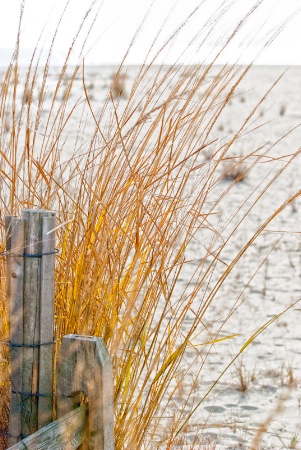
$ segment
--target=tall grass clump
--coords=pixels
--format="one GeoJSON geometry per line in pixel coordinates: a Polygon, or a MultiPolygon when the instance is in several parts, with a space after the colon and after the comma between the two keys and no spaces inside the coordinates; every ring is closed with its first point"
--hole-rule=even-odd
{"type": "MultiPolygon", "coordinates": [[[[51,56],[56,43],[56,30],[45,64],[40,63],[41,51],[38,45],[27,68],[19,66],[22,14],[16,47],[10,65],[1,75],[0,118],[0,194],[2,249],[5,245],[3,217],[7,215],[20,215],[23,208],[42,208],[56,211],[58,216],[56,274],[55,333],[58,348],[61,337],[69,332],[103,337],[111,355],[114,369],[115,421],[116,449],[168,448],[184,439],[194,412],[213,387],[203,389],[202,395],[195,396],[202,375],[206,370],[207,357],[214,345],[233,336],[222,334],[223,326],[241,302],[242,296],[231,301],[224,300],[222,317],[217,317],[209,339],[205,323],[207,315],[229,277],[252,244],[278,214],[300,194],[295,194],[275,210],[263,216],[262,223],[250,231],[239,247],[233,246],[233,237],[245,219],[298,153],[291,154],[284,164],[245,196],[243,216],[240,209],[232,211],[226,224],[222,219],[224,200],[231,190],[238,188],[237,178],[225,183],[224,163],[231,160],[231,149],[248,133],[259,126],[254,121],[264,96],[246,114],[237,130],[221,137],[218,131],[218,122],[251,66],[229,65],[213,66],[219,55],[215,54],[204,64],[175,64],[168,66],[157,64],[157,59],[166,48],[162,46],[157,54],[149,53],[144,64],[136,70],[134,77],[126,79],[126,97],[116,96],[114,82],[100,101],[89,87],[89,70],[81,59],[77,66],[68,63],[76,44],[82,42],[80,56],[85,54],[86,38],[81,33],[95,21],[93,2],[76,35],[62,67],[51,67],[51,56]],[[226,250],[232,261],[223,261],[226,250]],[[194,253],[193,261],[186,257],[194,253]]],[[[263,143],[240,157],[244,177],[263,160],[274,162],[272,142],[267,146],[263,143]]],[[[3,345],[1,356],[2,423],[6,424],[9,405],[9,352],[3,345]]],[[[5,258],[0,263],[0,327],[2,341],[7,339],[9,330],[5,294],[5,258]]],[[[219,9],[198,38],[199,43],[214,32],[215,21],[226,11],[219,9]]],[[[119,80],[123,71],[135,70],[126,66],[126,56],[114,77],[119,80]]],[[[219,53],[223,52],[240,29],[242,22],[229,36],[219,53]]],[[[181,26],[166,45],[181,36],[181,26]]],[[[219,379],[224,368],[214,376],[219,379]]]]}

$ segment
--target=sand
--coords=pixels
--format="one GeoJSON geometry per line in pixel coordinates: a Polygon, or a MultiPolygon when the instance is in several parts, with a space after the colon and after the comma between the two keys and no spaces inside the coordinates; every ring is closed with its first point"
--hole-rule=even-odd
{"type": "MultiPolygon", "coordinates": [[[[273,323],[253,341],[224,375],[209,396],[200,404],[193,417],[192,423],[175,448],[189,448],[197,433],[200,448],[233,449],[249,449],[254,445],[256,432],[265,423],[265,432],[260,437],[260,449],[299,448],[301,399],[300,385],[301,377],[301,307],[298,303],[273,323]],[[206,440],[211,443],[213,447],[206,447],[206,440]]],[[[219,337],[237,334],[233,339],[214,344],[208,355],[200,353],[194,367],[199,367],[204,364],[192,398],[186,406],[187,411],[192,410],[228,364],[254,332],[301,297],[301,282],[300,199],[297,199],[270,223],[241,259],[223,286],[204,317],[204,324],[207,330],[200,335],[197,343],[209,342],[237,302],[241,304],[228,319],[220,332],[219,337]]],[[[301,67],[292,67],[285,75],[258,110],[253,128],[262,122],[266,124],[244,137],[231,151],[233,155],[246,155],[260,145],[275,141],[301,122],[301,67]]],[[[300,162],[297,158],[271,187],[268,195],[264,195],[238,228],[222,255],[223,263],[228,264],[268,216],[291,195],[300,189],[300,162]]],[[[223,235],[227,235],[244,215],[258,194],[262,179],[267,183],[289,158],[274,160],[268,157],[265,163],[256,164],[242,181],[234,186],[220,205],[218,219],[212,219],[223,235]]],[[[238,90],[236,95],[227,106],[213,133],[213,138],[223,139],[231,135],[258,100],[268,89],[273,81],[285,70],[280,67],[258,67],[253,68],[238,90]]],[[[96,111],[101,109],[111,78],[115,71],[114,67],[86,67],[86,80],[92,103],[96,111]]],[[[211,236],[200,230],[184,255],[191,262],[185,265],[176,294],[180,296],[205,251],[211,236]]],[[[63,157],[67,159],[75,144],[79,154],[84,150],[84,142],[76,141],[77,127],[81,120],[87,134],[93,125],[90,114],[79,109],[70,120],[63,157]]],[[[278,142],[268,154],[278,158],[293,153],[300,147],[301,130],[297,128],[282,141],[278,142]]],[[[79,76],[75,82],[71,99],[82,100],[82,82],[79,76]]],[[[131,66],[127,71],[125,89],[130,90],[136,68],[131,66]]],[[[52,92],[56,83],[58,70],[53,68],[48,83],[48,93],[52,92]]],[[[183,367],[188,366],[197,354],[192,348],[184,358],[183,367]]],[[[174,412],[179,411],[183,405],[184,394],[174,398],[174,412]]],[[[212,193],[212,199],[232,181],[225,180],[212,193]]],[[[209,148],[207,155],[202,156],[202,162],[211,165],[210,154],[215,148],[209,148]]],[[[183,382],[184,393],[191,380],[188,376],[183,382]]],[[[46,101],[43,115],[46,119],[49,106],[46,101]]],[[[120,109],[126,100],[120,99],[120,109]]],[[[196,302],[202,302],[201,292],[196,302]]],[[[218,277],[218,268],[213,276],[218,277]]]]}
{"type": "MultiPolygon", "coordinates": [[[[259,449],[301,448],[300,424],[301,398],[300,392],[301,360],[301,337],[300,330],[301,308],[298,303],[280,317],[253,341],[222,378],[214,390],[196,411],[197,422],[211,442],[216,442],[216,449],[248,449],[254,447],[257,430],[264,424],[265,432],[260,435],[259,449]]],[[[240,334],[230,341],[222,342],[214,345],[205,363],[196,395],[196,402],[251,336],[262,326],[301,297],[300,199],[297,199],[266,227],[266,231],[253,243],[222,287],[206,316],[209,340],[237,300],[243,302],[227,322],[222,330],[221,336],[240,334]]],[[[300,83],[301,67],[290,69],[271,93],[259,110],[263,122],[270,121],[267,125],[248,135],[239,148],[233,150],[233,154],[247,154],[254,144],[272,142],[300,123],[301,109],[298,103],[301,88],[300,83]]],[[[231,246],[223,254],[223,262],[228,263],[266,218],[291,195],[300,189],[300,162],[298,158],[270,188],[269,195],[264,195],[242,223],[233,237],[231,246]]],[[[225,200],[220,217],[220,228],[225,236],[249,208],[253,200],[242,203],[263,179],[270,180],[274,173],[283,166],[288,157],[280,161],[255,165],[244,180],[234,186],[225,200]],[[232,221],[223,229],[235,210],[239,212],[232,221]]],[[[221,120],[221,133],[228,135],[236,129],[241,118],[255,102],[256,96],[263,93],[283,69],[279,67],[254,67],[240,88],[241,92],[228,106],[221,120]]],[[[298,149],[301,141],[300,129],[296,129],[283,142],[279,142],[273,150],[274,157],[289,154],[298,149]]],[[[206,241],[200,234],[191,247],[191,253],[186,259],[196,259],[206,241]]]]}

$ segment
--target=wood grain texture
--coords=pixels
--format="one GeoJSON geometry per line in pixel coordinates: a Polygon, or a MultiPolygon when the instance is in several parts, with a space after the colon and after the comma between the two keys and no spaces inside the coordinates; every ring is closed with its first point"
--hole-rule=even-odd
{"type": "Polygon", "coordinates": [[[55,216],[53,212],[39,209],[29,209],[23,211],[22,217],[24,222],[25,238],[24,277],[23,300],[23,339],[25,346],[23,350],[23,397],[21,406],[22,414],[22,434],[29,435],[35,432],[40,427],[51,421],[52,415],[52,358],[53,346],[40,346],[41,342],[53,342],[53,317],[54,289],[53,285],[54,275],[54,255],[40,256],[45,252],[54,252],[54,237],[46,233],[55,227],[55,216]],[[42,364],[40,368],[40,358],[42,354],[42,364]],[[39,419],[40,412],[41,408],[41,419],[39,419]]]}
{"type": "Polygon", "coordinates": [[[97,337],[83,336],[71,334],[63,337],[58,360],[57,409],[58,417],[62,417],[73,407],[74,395],[81,392],[87,397],[89,410],[87,426],[87,437],[83,444],[83,449],[96,450],[114,450],[113,391],[113,378],[111,361],[105,345],[102,339],[97,337]]]}
{"type": "Polygon", "coordinates": [[[7,264],[7,299],[10,334],[10,343],[12,343],[10,354],[11,384],[9,426],[9,445],[12,445],[19,440],[21,433],[21,421],[20,402],[21,400],[19,392],[22,392],[23,340],[23,278],[24,274],[23,267],[24,235],[24,224],[22,219],[10,216],[5,218],[6,238],[7,264]]]}
{"type": "Polygon", "coordinates": [[[38,398],[38,430],[52,421],[52,412],[53,400],[52,396],[53,384],[53,345],[48,345],[54,340],[54,299],[55,295],[54,280],[55,257],[54,253],[55,249],[55,233],[51,231],[55,228],[56,217],[54,212],[46,215],[42,214],[42,253],[53,253],[51,254],[42,256],[41,261],[40,312],[40,333],[39,370],[39,376],[38,389],[40,393],[50,394],[47,396],[38,398]]]}
{"type": "MultiPolygon", "coordinates": [[[[24,278],[23,301],[24,312],[23,329],[23,334],[24,344],[28,346],[23,349],[24,358],[23,363],[23,399],[21,408],[22,410],[22,434],[27,435],[34,433],[38,428],[38,397],[34,394],[38,394],[38,371],[39,347],[29,347],[30,345],[34,346],[40,344],[40,258],[34,257],[24,257],[24,278]]],[[[42,250],[41,241],[40,210],[23,210],[23,217],[25,228],[25,254],[40,254],[42,250]]]]}
{"type": "Polygon", "coordinates": [[[20,450],[24,449],[31,450],[75,450],[82,444],[84,437],[84,431],[86,423],[86,405],[82,405],[76,409],[73,410],[60,419],[55,421],[9,448],[8,450],[20,450]]]}

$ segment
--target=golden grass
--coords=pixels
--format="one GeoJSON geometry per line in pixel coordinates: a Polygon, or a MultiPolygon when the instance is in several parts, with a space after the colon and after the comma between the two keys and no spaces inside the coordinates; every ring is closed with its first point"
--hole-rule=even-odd
{"type": "MultiPolygon", "coordinates": [[[[268,217],[264,217],[261,225],[236,253],[229,265],[222,262],[222,251],[231,244],[231,239],[238,225],[220,241],[222,231],[216,227],[221,201],[241,176],[231,184],[220,183],[224,177],[223,166],[232,147],[245,133],[264,99],[259,99],[258,104],[230,137],[221,141],[215,135],[217,121],[251,67],[221,66],[210,79],[214,58],[208,65],[172,66],[141,65],[122,105],[116,97],[116,83],[111,86],[101,109],[97,111],[88,91],[84,64],[73,67],[68,66],[71,49],[57,77],[53,92],[47,92],[47,82],[51,75],[50,57],[43,68],[37,62],[37,49],[21,84],[18,60],[19,36],[15,53],[3,79],[0,100],[1,131],[0,152],[0,206],[2,214],[2,250],[4,246],[4,215],[19,215],[24,208],[42,208],[58,211],[57,245],[61,252],[56,261],[55,333],[58,343],[67,332],[103,336],[111,354],[114,368],[116,449],[141,449],[158,439],[157,434],[163,423],[166,433],[159,438],[161,447],[167,449],[189,422],[191,414],[185,411],[202,368],[199,357],[206,361],[206,356],[217,342],[226,318],[215,335],[199,349],[194,343],[205,330],[203,323],[207,311],[238,261],[275,216],[297,197],[299,192],[268,217]],[[184,253],[201,231],[211,238],[180,293],[179,281],[188,263],[184,253]],[[195,349],[195,356],[189,367],[182,368],[181,363],[187,349],[195,349]],[[178,391],[182,397],[182,404],[176,418],[172,412],[173,398],[178,391]],[[80,97],[72,95],[77,77],[82,79],[80,97]],[[193,379],[190,386],[183,388],[182,379],[192,371],[193,379]],[[71,150],[67,134],[72,132],[75,136],[71,150]],[[81,117],[75,130],[73,116],[81,117]],[[206,159],[207,150],[213,156],[206,159]],[[6,124],[8,116],[10,124],[9,130],[6,124]]],[[[5,261],[2,257],[0,267],[0,332],[2,340],[8,336],[5,295],[5,261]]],[[[1,386],[6,399],[2,407],[2,421],[7,420],[9,379],[8,352],[4,347],[1,358],[2,372],[1,386]]],[[[254,148],[252,152],[243,158],[243,177],[266,155],[268,149],[254,148]]],[[[299,153],[295,152],[278,172],[257,191],[253,205],[299,153]]],[[[125,67],[121,66],[115,78],[115,82],[125,67]]],[[[234,303],[228,315],[236,309],[234,303]]]]}

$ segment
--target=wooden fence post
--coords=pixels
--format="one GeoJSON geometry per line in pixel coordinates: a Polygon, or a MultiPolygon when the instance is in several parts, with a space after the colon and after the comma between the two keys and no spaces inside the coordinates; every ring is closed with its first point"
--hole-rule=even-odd
{"type": "Polygon", "coordinates": [[[24,242],[24,223],[21,219],[14,217],[5,217],[6,237],[7,265],[7,293],[8,315],[10,326],[10,343],[11,347],[10,356],[11,382],[10,404],[9,425],[9,445],[11,446],[17,442],[22,434],[21,427],[21,420],[20,405],[21,397],[19,392],[22,392],[23,340],[23,262],[24,242]]]}
{"type": "Polygon", "coordinates": [[[55,421],[47,425],[11,447],[7,450],[37,450],[41,449],[58,450],[114,450],[113,423],[113,389],[112,368],[109,355],[102,339],[94,337],[71,335],[63,337],[59,354],[58,369],[57,392],[58,399],[57,407],[59,418],[55,421]]]}
{"type": "Polygon", "coordinates": [[[54,231],[56,218],[53,213],[52,215],[42,216],[42,253],[44,256],[41,260],[41,283],[40,290],[41,294],[40,307],[40,340],[39,371],[39,393],[47,393],[51,395],[39,397],[38,408],[38,430],[52,421],[52,417],[53,399],[52,395],[53,383],[53,345],[47,345],[54,341],[54,310],[55,288],[54,278],[55,260],[55,233],[54,231]]]}
{"type": "Polygon", "coordinates": [[[57,378],[57,409],[58,417],[61,417],[70,412],[74,406],[74,400],[75,396],[81,393],[88,399],[88,415],[86,437],[82,448],[90,450],[113,450],[114,446],[113,391],[113,378],[111,361],[108,352],[102,339],[97,337],[81,336],[71,334],[63,337],[59,355],[57,378]]]}
{"type": "Polygon", "coordinates": [[[10,446],[23,437],[34,432],[52,421],[52,382],[53,360],[54,258],[55,249],[53,228],[55,228],[55,213],[50,211],[29,209],[23,211],[22,219],[6,217],[7,251],[8,260],[7,269],[7,276],[8,282],[7,293],[10,306],[10,335],[11,357],[11,409],[9,430],[10,446]]]}

